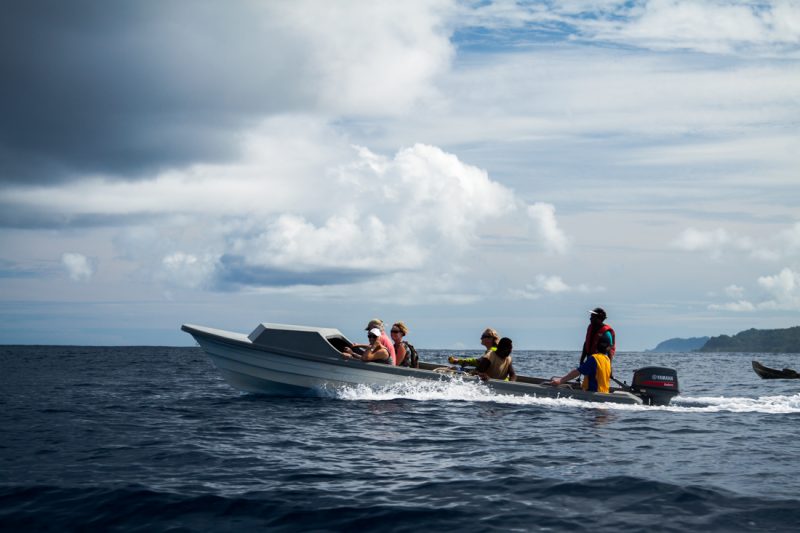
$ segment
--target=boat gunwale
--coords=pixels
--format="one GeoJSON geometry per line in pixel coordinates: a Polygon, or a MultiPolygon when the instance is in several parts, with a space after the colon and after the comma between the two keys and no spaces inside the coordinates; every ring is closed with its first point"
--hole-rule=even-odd
{"type": "MultiPolygon", "coordinates": [[[[254,343],[244,334],[192,325],[184,324],[180,328],[193,336],[197,335],[216,343],[263,354],[274,354],[281,357],[298,358],[308,361],[340,367],[350,367],[354,364],[358,365],[359,370],[412,377],[431,381],[434,375],[442,377],[446,374],[436,372],[432,369],[391,366],[361,361],[357,359],[336,358],[326,355],[322,356],[309,353],[269,347],[254,343]],[[235,335],[240,338],[226,335],[235,335]]],[[[545,379],[532,376],[519,376],[524,378],[542,380],[539,384],[522,380],[511,382],[503,380],[489,379],[484,383],[499,394],[512,394],[520,392],[537,396],[556,398],[563,397],[598,403],[612,403],[645,404],[645,399],[624,389],[613,388],[609,393],[598,393],[570,387],[549,387],[545,385],[545,379]],[[502,390],[508,388],[516,389],[516,391],[502,390]]],[[[306,332],[320,334],[333,349],[338,351],[319,330],[337,331],[345,341],[350,342],[341,332],[332,328],[308,328],[306,332]]],[[[243,362],[222,354],[207,355],[241,363],[243,362]]],[[[448,368],[447,365],[437,365],[433,363],[424,363],[439,368],[448,368]]],[[[281,326],[275,323],[270,326],[281,326]]]]}

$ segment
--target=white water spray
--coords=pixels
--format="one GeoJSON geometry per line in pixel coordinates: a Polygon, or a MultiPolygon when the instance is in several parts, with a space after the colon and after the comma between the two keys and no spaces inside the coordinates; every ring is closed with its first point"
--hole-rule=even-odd
{"type": "Polygon", "coordinates": [[[528,395],[518,396],[498,394],[473,381],[456,380],[435,381],[408,381],[380,387],[360,385],[328,391],[326,395],[347,401],[385,401],[399,399],[419,401],[445,401],[490,402],[514,405],[523,405],[628,411],[663,411],[683,413],[718,413],[722,412],[780,414],[800,413],[800,393],[793,395],[765,396],[756,398],[736,397],[699,397],[677,396],[669,406],[649,406],[607,403],[595,403],[575,399],[542,397],[528,395]]]}

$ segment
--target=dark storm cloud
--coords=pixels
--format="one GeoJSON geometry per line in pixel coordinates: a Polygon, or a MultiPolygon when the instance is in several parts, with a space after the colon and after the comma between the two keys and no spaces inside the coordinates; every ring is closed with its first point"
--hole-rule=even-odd
{"type": "Polygon", "coordinates": [[[145,2],[57,0],[6,3],[0,21],[0,174],[0,183],[57,182],[76,174],[100,173],[132,178],[152,170],[195,161],[223,160],[235,154],[235,132],[265,114],[301,107],[311,100],[297,87],[305,87],[301,53],[294,57],[288,52],[303,47],[285,30],[270,26],[269,18],[255,10],[260,4],[175,1],[145,2]]]}
{"type": "Polygon", "coordinates": [[[33,207],[26,205],[19,205],[12,202],[0,201],[0,228],[27,229],[76,228],[107,227],[111,226],[124,227],[144,223],[158,223],[160,219],[170,217],[170,213],[148,213],[114,214],[96,213],[68,214],[39,207],[33,207]]]}
{"type": "Polygon", "coordinates": [[[370,271],[341,268],[322,268],[309,271],[300,271],[264,266],[246,264],[241,256],[226,254],[220,258],[216,279],[215,289],[226,291],[235,291],[245,286],[256,287],[277,287],[303,285],[313,285],[318,286],[356,283],[377,277],[381,273],[370,271]]]}

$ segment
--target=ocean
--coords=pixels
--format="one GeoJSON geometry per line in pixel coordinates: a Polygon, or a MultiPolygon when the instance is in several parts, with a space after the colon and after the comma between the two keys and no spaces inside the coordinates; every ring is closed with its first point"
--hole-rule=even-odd
{"type": "MultiPolygon", "coordinates": [[[[498,396],[473,383],[404,384],[384,389],[349,388],[318,398],[273,398],[240,393],[225,384],[200,348],[0,346],[0,531],[245,531],[797,531],[800,520],[800,380],[761,380],[751,369],[752,358],[772,367],[800,369],[798,354],[707,354],[617,353],[614,375],[629,382],[634,369],[652,364],[677,369],[682,393],[667,408],[584,403],[577,400],[498,396]]],[[[514,351],[516,372],[547,377],[564,374],[578,359],[577,352],[514,351]]],[[[423,361],[444,362],[451,351],[420,350],[423,361]]]]}

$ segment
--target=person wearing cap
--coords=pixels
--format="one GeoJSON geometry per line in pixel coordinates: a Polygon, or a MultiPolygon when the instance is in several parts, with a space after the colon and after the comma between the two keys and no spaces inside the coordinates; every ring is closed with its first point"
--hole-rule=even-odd
{"type": "Polygon", "coordinates": [[[491,328],[486,328],[480,337],[481,344],[487,349],[481,358],[458,358],[454,356],[447,357],[450,364],[458,364],[462,366],[477,366],[480,359],[486,357],[497,350],[498,343],[500,339],[498,332],[491,328]]]}
{"type": "Polygon", "coordinates": [[[603,308],[598,307],[590,311],[590,323],[587,329],[585,340],[582,351],[580,361],[581,364],[591,355],[598,352],[598,344],[601,339],[605,339],[608,345],[607,354],[610,360],[613,360],[616,348],[616,337],[613,328],[604,322],[607,316],[603,308]]]}
{"type": "Polygon", "coordinates": [[[572,370],[562,377],[555,377],[551,379],[550,384],[558,386],[581,375],[587,376],[582,382],[581,389],[594,392],[608,393],[611,376],[611,363],[608,353],[610,347],[609,342],[607,337],[603,336],[597,342],[596,352],[587,357],[578,367],[572,370]]]}
{"type": "Polygon", "coordinates": [[[362,354],[355,353],[350,347],[346,347],[343,352],[343,357],[348,358],[360,359],[362,361],[368,362],[372,361],[389,364],[393,364],[390,353],[380,342],[381,331],[377,328],[373,328],[368,331],[368,338],[369,344],[365,345],[354,345],[353,348],[365,348],[362,354]]]}
{"type": "Polygon", "coordinates": [[[480,359],[476,367],[476,373],[484,382],[490,378],[493,379],[516,381],[516,375],[513,367],[511,353],[513,348],[512,339],[505,337],[500,339],[494,351],[489,350],[487,355],[480,359]]]}
{"type": "Polygon", "coordinates": [[[369,331],[374,328],[380,329],[380,343],[384,346],[391,356],[391,365],[397,365],[397,358],[393,342],[392,341],[385,332],[384,327],[384,322],[380,319],[377,318],[370,320],[365,330],[369,331]]]}

